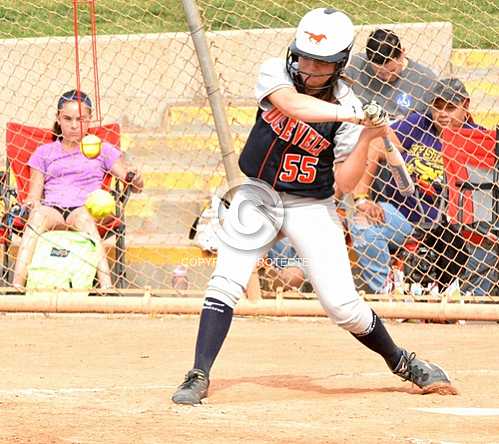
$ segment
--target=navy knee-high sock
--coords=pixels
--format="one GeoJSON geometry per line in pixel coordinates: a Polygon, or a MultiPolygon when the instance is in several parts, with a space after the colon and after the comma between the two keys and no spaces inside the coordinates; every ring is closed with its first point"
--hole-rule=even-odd
{"type": "Polygon", "coordinates": [[[371,326],[367,334],[359,335],[352,333],[352,335],[364,345],[375,352],[381,355],[392,370],[396,368],[400,360],[402,351],[394,342],[389,334],[380,318],[379,318],[373,310],[373,318],[371,326]]]}
{"type": "Polygon", "coordinates": [[[212,366],[222,346],[230,327],[233,315],[233,309],[224,303],[214,298],[207,297],[204,302],[203,308],[201,314],[196,346],[194,368],[201,369],[208,375],[212,366]]]}

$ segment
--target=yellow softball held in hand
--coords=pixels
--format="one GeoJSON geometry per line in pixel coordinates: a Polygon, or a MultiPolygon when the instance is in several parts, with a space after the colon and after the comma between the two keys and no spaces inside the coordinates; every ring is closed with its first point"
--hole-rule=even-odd
{"type": "Polygon", "coordinates": [[[101,151],[102,144],[101,139],[97,136],[92,134],[88,134],[81,139],[80,147],[82,154],[88,158],[92,159],[98,157],[101,151]]]}
{"type": "Polygon", "coordinates": [[[115,214],[115,210],[116,206],[115,201],[112,195],[107,191],[100,189],[94,191],[88,195],[85,204],[86,208],[92,216],[96,219],[101,219],[108,216],[115,214]]]}

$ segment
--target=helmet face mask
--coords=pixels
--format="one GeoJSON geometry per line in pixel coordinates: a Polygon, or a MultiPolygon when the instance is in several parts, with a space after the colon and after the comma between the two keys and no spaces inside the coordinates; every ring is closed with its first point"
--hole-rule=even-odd
{"type": "Polygon", "coordinates": [[[332,91],[338,79],[342,74],[349,61],[353,44],[354,29],[351,20],[343,13],[333,9],[319,8],[311,11],[304,16],[298,25],[295,39],[288,48],[286,68],[296,88],[300,92],[322,97],[327,95],[332,98],[332,91]],[[332,75],[320,86],[306,85],[309,79],[319,76],[324,77],[324,74],[300,71],[299,64],[299,58],[311,59],[332,64],[332,75]]]}
{"type": "Polygon", "coordinates": [[[299,55],[293,53],[291,48],[288,47],[286,67],[289,74],[297,91],[301,93],[307,93],[315,96],[329,93],[334,87],[337,81],[343,73],[349,59],[350,50],[346,55],[343,60],[335,63],[331,63],[331,74],[327,80],[325,80],[322,86],[313,86],[306,83],[310,78],[319,77],[324,77],[324,74],[318,74],[302,71],[299,66],[299,57],[317,60],[312,58],[299,55]]]}

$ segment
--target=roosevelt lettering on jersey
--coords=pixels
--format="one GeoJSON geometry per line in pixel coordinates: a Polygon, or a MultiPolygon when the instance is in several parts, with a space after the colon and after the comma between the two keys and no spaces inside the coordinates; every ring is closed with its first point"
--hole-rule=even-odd
{"type": "Polygon", "coordinates": [[[332,169],[335,159],[334,145],[335,135],[342,123],[336,122],[314,123],[306,123],[300,120],[287,117],[276,107],[265,110],[260,108],[257,112],[255,124],[250,132],[239,160],[241,171],[249,177],[254,177],[264,180],[278,191],[300,196],[310,196],[318,198],[327,198],[333,194],[334,180],[332,169]]]}
{"type": "Polygon", "coordinates": [[[289,118],[283,130],[280,135],[280,138],[286,141],[287,143],[290,140],[293,133],[294,128],[295,129],[298,122],[296,119],[290,118],[289,118]]]}
{"type": "Polygon", "coordinates": [[[276,108],[272,108],[271,110],[267,111],[262,114],[262,119],[269,123],[273,130],[277,134],[282,134],[282,124],[288,119],[280,110],[276,108]]]}
{"type": "Polygon", "coordinates": [[[293,145],[297,145],[300,139],[303,135],[307,129],[308,125],[301,121],[298,121],[298,126],[296,129],[295,134],[293,138],[292,143],[293,145]]]}
{"type": "Polygon", "coordinates": [[[296,145],[305,151],[315,156],[319,156],[321,152],[330,147],[331,143],[326,139],[317,131],[305,122],[295,119],[286,117],[278,108],[273,108],[262,113],[262,118],[265,122],[269,123],[271,127],[280,139],[289,142],[292,136],[292,144],[296,145]],[[284,125],[284,120],[287,123],[284,125]]]}

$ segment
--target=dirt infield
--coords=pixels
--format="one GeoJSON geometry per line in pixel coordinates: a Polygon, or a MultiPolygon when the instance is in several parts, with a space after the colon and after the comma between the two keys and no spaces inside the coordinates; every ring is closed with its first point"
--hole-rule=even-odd
{"type": "Polygon", "coordinates": [[[325,318],[303,319],[235,318],[230,335],[213,370],[210,397],[202,407],[175,406],[168,398],[192,363],[197,317],[127,317],[45,316],[0,316],[1,335],[0,356],[0,443],[145,443],[411,443],[499,443],[499,324],[434,325],[388,323],[396,341],[445,366],[460,392],[459,396],[419,395],[415,389],[388,372],[383,361],[325,318]],[[423,409],[453,409],[431,413],[423,409]]]}

